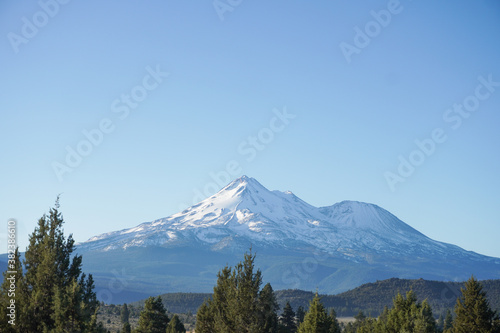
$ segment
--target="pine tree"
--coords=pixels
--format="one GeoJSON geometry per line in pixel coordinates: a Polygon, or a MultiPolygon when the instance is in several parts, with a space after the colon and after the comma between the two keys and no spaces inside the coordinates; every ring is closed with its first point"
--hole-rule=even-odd
{"type": "Polygon", "coordinates": [[[120,314],[120,318],[121,324],[129,323],[129,317],[130,315],[128,307],[126,303],[124,303],[121,309],[120,314]]]}
{"type": "Polygon", "coordinates": [[[126,303],[124,303],[121,309],[120,314],[120,320],[122,325],[122,329],[124,333],[130,333],[131,329],[129,321],[130,313],[128,307],[126,303]]]}
{"type": "Polygon", "coordinates": [[[160,296],[156,297],[158,298],[150,297],[145,301],[144,309],[141,311],[138,323],[138,326],[135,332],[140,333],[165,333],[168,325],[169,321],[166,311],[160,296]]]}
{"type": "Polygon", "coordinates": [[[268,285],[260,291],[262,281],[261,270],[254,271],[255,256],[251,252],[244,255],[244,260],[237,264],[234,268],[226,266],[217,274],[218,279],[213,293],[212,300],[205,301],[198,311],[197,316],[197,332],[218,332],[227,333],[231,332],[244,333],[276,332],[277,320],[276,310],[277,305],[272,287],[268,285]]]}
{"type": "Polygon", "coordinates": [[[384,308],[381,314],[378,318],[375,327],[375,332],[385,332],[386,330],[386,325],[389,315],[389,308],[386,306],[384,306],[384,308]]]}
{"type": "Polygon", "coordinates": [[[355,333],[359,330],[363,331],[363,332],[368,330],[369,331],[371,330],[373,325],[372,324],[367,322],[367,319],[365,315],[362,311],[359,311],[354,317],[355,321],[353,322],[348,323],[345,330],[346,333],[355,333]]]}
{"type": "Polygon", "coordinates": [[[305,311],[303,306],[299,306],[297,309],[296,315],[297,319],[297,325],[299,325],[304,321],[305,315],[305,311]]]}
{"type": "Polygon", "coordinates": [[[54,294],[53,316],[54,322],[54,332],[70,332],[81,331],[85,329],[84,324],[79,319],[81,305],[80,300],[82,293],[81,287],[76,280],[73,280],[69,286],[63,287],[56,286],[54,294]]]}
{"type": "Polygon", "coordinates": [[[341,333],[341,330],[339,322],[338,322],[336,313],[334,309],[335,308],[331,308],[329,312],[330,328],[329,333],[341,333]]]}
{"type": "Polygon", "coordinates": [[[266,333],[273,333],[277,332],[278,328],[278,319],[277,312],[279,308],[272,286],[269,283],[264,286],[259,295],[259,328],[259,332],[266,333]]]}
{"type": "Polygon", "coordinates": [[[413,305],[412,310],[412,318],[414,321],[414,332],[430,333],[437,332],[436,323],[434,316],[433,318],[432,310],[426,299],[420,305],[418,304],[413,305]]]}
{"type": "Polygon", "coordinates": [[[356,322],[346,325],[345,333],[428,333],[433,333],[438,332],[435,319],[432,314],[432,310],[426,299],[421,303],[417,302],[417,299],[413,291],[408,291],[405,299],[399,292],[393,301],[393,307],[389,310],[386,306],[378,319],[367,318],[360,312],[356,317],[356,322]]]}
{"type": "Polygon", "coordinates": [[[408,291],[405,298],[399,293],[393,300],[393,307],[389,310],[386,306],[378,319],[367,318],[360,312],[356,317],[356,322],[347,324],[344,332],[349,333],[353,332],[360,333],[408,333],[412,332],[419,333],[434,333],[438,331],[436,327],[436,322],[433,316],[431,307],[425,299],[422,303],[417,302],[417,299],[413,291],[408,291]]]}
{"type": "Polygon", "coordinates": [[[366,316],[363,312],[364,311],[359,311],[356,315],[355,317],[354,315],[355,321],[359,322],[363,322],[367,317],[366,316]]]}
{"type": "Polygon", "coordinates": [[[311,302],[308,310],[305,315],[304,321],[300,325],[298,329],[298,333],[329,333],[331,323],[329,318],[322,303],[321,302],[317,292],[311,302]]]}
{"type": "Polygon", "coordinates": [[[500,317],[498,316],[497,316],[493,323],[492,333],[500,333],[500,317]]]}
{"type": "Polygon", "coordinates": [[[461,288],[462,295],[458,298],[455,307],[455,311],[456,317],[453,323],[453,333],[474,333],[493,332],[493,324],[496,318],[495,314],[491,309],[488,301],[480,283],[472,276],[465,284],[464,288],[461,288]]]}
{"type": "Polygon", "coordinates": [[[234,310],[235,327],[237,332],[259,332],[263,328],[261,318],[262,313],[259,313],[259,292],[262,281],[261,271],[254,272],[254,266],[255,256],[250,253],[246,253],[244,256],[244,261],[236,265],[234,283],[230,289],[236,291],[236,302],[232,305],[234,310]]]}
{"type": "Polygon", "coordinates": [[[413,291],[406,292],[406,299],[399,293],[393,301],[393,307],[387,315],[387,322],[381,324],[390,332],[410,332],[433,333],[437,331],[435,319],[434,319],[431,308],[426,300],[418,304],[416,296],[413,291]]]}
{"type": "Polygon", "coordinates": [[[238,303],[236,285],[236,275],[232,268],[226,266],[217,274],[218,278],[216,286],[214,288],[213,296],[213,301],[207,304],[211,305],[211,312],[213,316],[213,327],[216,332],[236,332],[236,314],[238,310],[235,303],[238,303]]]}
{"type": "Polygon", "coordinates": [[[196,316],[196,322],[195,333],[211,333],[215,332],[214,323],[214,319],[213,314],[211,311],[214,307],[211,300],[205,300],[203,304],[199,307],[196,316]]]}
{"type": "Polygon", "coordinates": [[[283,310],[283,312],[280,319],[281,328],[281,332],[284,333],[295,333],[297,329],[297,327],[295,321],[295,314],[289,302],[287,302],[283,310]]]}
{"type": "Polygon", "coordinates": [[[170,320],[166,330],[166,333],[185,333],[186,331],[184,326],[180,320],[177,314],[174,314],[174,315],[170,320]]]}
{"type": "Polygon", "coordinates": [[[180,320],[178,316],[175,314],[172,318],[167,328],[166,333],[184,333],[187,331],[186,330],[183,324],[180,320]]]}
{"type": "Polygon", "coordinates": [[[130,333],[132,332],[131,329],[130,323],[124,323],[122,327],[123,333],[130,333]]]}
{"type": "MultiPolygon", "coordinates": [[[[358,333],[384,333],[387,331],[381,330],[380,330],[379,326],[378,321],[372,318],[367,318],[365,317],[362,321],[358,322],[357,325],[358,326],[355,332],[358,333]]],[[[405,331],[400,331],[403,333],[408,333],[405,331]]]]}
{"type": "Polygon", "coordinates": [[[417,302],[415,294],[410,290],[406,295],[406,300],[399,292],[393,300],[393,307],[389,312],[387,320],[387,328],[392,332],[406,331],[411,332],[412,328],[412,324],[410,320],[411,305],[417,302]]]}
{"type": "Polygon", "coordinates": [[[443,330],[451,329],[453,325],[453,318],[450,310],[448,309],[445,317],[444,322],[443,330]]]}
{"type": "Polygon", "coordinates": [[[74,247],[74,241],[71,234],[65,239],[62,227],[64,223],[63,217],[59,211],[59,197],[54,208],[50,209],[49,214],[39,219],[38,225],[30,236],[24,260],[25,274],[18,270],[16,297],[19,305],[17,312],[20,325],[15,327],[19,332],[72,331],[88,332],[97,330],[96,317],[98,307],[91,275],[86,279],[81,270],[82,256],[73,255],[74,247]]]}
{"type": "Polygon", "coordinates": [[[440,314],[440,315],[437,322],[436,326],[439,331],[442,332],[444,329],[444,318],[442,314],[440,314]]]}

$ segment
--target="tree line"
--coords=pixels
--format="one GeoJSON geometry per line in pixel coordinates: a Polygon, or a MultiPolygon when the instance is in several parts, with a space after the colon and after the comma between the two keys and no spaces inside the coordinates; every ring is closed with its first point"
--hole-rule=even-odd
{"type": "Polygon", "coordinates": [[[177,314],[174,314],[172,318],[168,318],[167,312],[160,297],[149,297],[145,302],[144,308],[141,312],[139,318],[138,325],[133,331],[129,322],[129,312],[126,304],[124,304],[121,313],[121,321],[123,325],[123,328],[121,332],[126,333],[172,333],[185,333],[186,330],[183,324],[180,320],[177,314]]]}
{"type": "Polygon", "coordinates": [[[386,307],[381,315],[377,318],[368,318],[361,312],[357,315],[354,323],[350,323],[346,326],[345,333],[352,333],[419,332],[428,333],[442,332],[447,333],[500,333],[500,321],[497,313],[491,310],[485,293],[482,289],[482,285],[472,276],[461,290],[461,295],[457,298],[454,310],[455,316],[448,310],[445,317],[441,316],[436,320],[433,315],[431,307],[426,300],[418,303],[415,293],[411,290],[407,292],[405,297],[399,293],[394,299],[392,308],[386,307]]]}
{"type": "MultiPolygon", "coordinates": [[[[335,295],[320,295],[322,302],[326,308],[334,308],[338,317],[353,317],[361,311],[377,318],[383,311],[385,306],[391,307],[394,299],[399,291],[403,293],[411,289],[417,295],[419,300],[427,299],[435,317],[445,317],[448,310],[453,309],[457,298],[460,294],[460,288],[464,286],[464,282],[448,282],[417,279],[404,279],[393,278],[364,284],[351,290],[335,295]]],[[[160,295],[164,304],[168,305],[169,312],[183,314],[195,313],[205,299],[211,297],[213,293],[168,293],[160,295]]],[[[276,299],[282,310],[287,302],[296,310],[300,307],[307,308],[309,302],[314,296],[314,291],[305,291],[297,289],[288,289],[284,290],[275,290],[276,299]]],[[[482,280],[481,284],[488,297],[490,307],[494,310],[500,311],[500,279],[495,280],[482,280]]],[[[128,303],[130,309],[134,312],[134,317],[138,318],[140,310],[144,307],[144,300],[128,303]]],[[[114,310],[119,315],[121,304],[114,310]]],[[[111,304],[106,306],[105,310],[109,311],[111,304]]]]}

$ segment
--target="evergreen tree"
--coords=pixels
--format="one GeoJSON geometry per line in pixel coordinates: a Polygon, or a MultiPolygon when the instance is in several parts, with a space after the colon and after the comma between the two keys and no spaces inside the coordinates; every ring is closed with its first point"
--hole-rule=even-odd
{"type": "Polygon", "coordinates": [[[141,311],[138,323],[138,326],[135,332],[140,333],[165,333],[168,325],[169,321],[166,311],[160,296],[156,297],[158,298],[150,297],[145,301],[144,309],[141,311]]]}
{"type": "Polygon", "coordinates": [[[53,307],[54,331],[57,332],[70,332],[81,331],[84,329],[83,324],[79,322],[80,300],[82,293],[81,287],[76,280],[73,280],[69,286],[63,287],[56,286],[54,290],[54,302],[53,307]]]}
{"type": "Polygon", "coordinates": [[[206,300],[198,309],[196,316],[196,322],[195,333],[211,333],[215,332],[214,319],[213,314],[211,311],[214,307],[211,300],[206,300]]]}
{"type": "Polygon", "coordinates": [[[430,333],[437,332],[436,323],[434,316],[433,318],[432,310],[426,299],[424,300],[419,307],[418,303],[412,307],[412,315],[414,319],[414,332],[430,333]]]}
{"type": "Polygon", "coordinates": [[[367,317],[366,316],[363,312],[364,311],[359,311],[357,315],[355,317],[354,315],[355,321],[359,322],[363,322],[367,317]]]}
{"type": "Polygon", "coordinates": [[[308,310],[305,315],[304,321],[300,325],[298,329],[298,333],[329,333],[331,324],[330,320],[322,303],[321,302],[317,292],[311,302],[308,310]]]}
{"type": "Polygon", "coordinates": [[[227,333],[232,332],[243,333],[276,332],[277,328],[277,318],[276,313],[277,305],[272,287],[268,285],[260,291],[262,281],[261,270],[254,271],[255,254],[245,252],[244,261],[237,264],[234,268],[226,266],[217,274],[218,279],[213,293],[212,300],[207,301],[199,308],[197,316],[197,332],[216,332],[227,333]]]}
{"type": "Polygon", "coordinates": [[[269,283],[264,286],[259,295],[259,332],[266,333],[273,333],[277,332],[278,328],[278,319],[277,312],[279,308],[272,286],[269,283]]]}
{"type": "Polygon", "coordinates": [[[337,321],[337,316],[335,311],[334,308],[331,308],[329,312],[330,328],[329,333],[340,333],[341,331],[341,329],[338,320],[337,321]]]}
{"type": "Polygon", "coordinates": [[[289,302],[287,302],[283,310],[280,320],[281,327],[280,332],[283,333],[295,333],[297,329],[297,327],[295,321],[295,314],[289,302]]]}
{"type": "Polygon", "coordinates": [[[410,314],[411,312],[411,306],[417,302],[415,294],[410,290],[406,295],[406,300],[399,292],[393,300],[393,307],[389,312],[387,320],[387,326],[388,330],[396,332],[402,331],[406,331],[411,332],[413,325],[410,314]]]}
{"type": "Polygon", "coordinates": [[[373,325],[371,323],[367,323],[366,320],[367,319],[365,315],[362,311],[360,311],[354,317],[355,321],[353,322],[348,323],[346,326],[345,332],[348,333],[355,333],[359,331],[357,330],[366,331],[370,331],[371,330],[373,325]]]}
{"type": "Polygon", "coordinates": [[[437,331],[435,320],[432,314],[432,310],[426,300],[418,304],[416,296],[413,291],[406,292],[406,299],[399,293],[393,301],[393,307],[389,312],[387,316],[387,322],[383,324],[389,332],[412,332],[433,333],[437,331]]]}
{"type": "Polygon", "coordinates": [[[480,283],[472,276],[465,284],[464,288],[461,288],[461,295],[457,300],[455,307],[455,311],[456,317],[453,323],[453,333],[481,333],[492,332],[494,328],[493,324],[496,318],[495,314],[491,309],[488,301],[480,283]]]}
{"type": "Polygon", "coordinates": [[[207,303],[213,307],[210,312],[213,314],[213,327],[216,332],[236,332],[236,314],[238,310],[235,303],[237,303],[236,274],[230,267],[226,266],[217,274],[218,278],[216,286],[214,287],[213,298],[213,302],[207,303]]]}
{"type": "Polygon", "coordinates": [[[453,324],[453,318],[450,310],[448,308],[445,318],[444,323],[443,330],[447,330],[452,328],[453,324]]]}
{"type": "Polygon", "coordinates": [[[121,324],[129,323],[129,319],[130,313],[128,307],[126,303],[124,303],[121,309],[120,314],[120,318],[121,324]]]}
{"type": "Polygon", "coordinates": [[[263,323],[261,319],[263,315],[259,308],[259,292],[262,281],[261,272],[259,269],[254,274],[254,266],[255,256],[250,253],[246,253],[244,256],[244,261],[239,263],[236,267],[234,272],[235,276],[233,285],[229,289],[236,291],[236,299],[237,301],[233,308],[235,310],[234,315],[236,332],[261,332],[260,329],[263,329],[263,323]]]}
{"type": "MultiPolygon", "coordinates": [[[[385,333],[386,331],[380,329],[377,320],[376,320],[372,318],[366,318],[366,317],[361,320],[363,321],[358,321],[357,325],[358,327],[355,332],[358,333],[385,333]]],[[[400,332],[406,333],[406,331],[402,331],[400,332]]]]}
{"type": "Polygon", "coordinates": [[[16,294],[16,303],[20,306],[16,310],[19,321],[16,320],[16,330],[20,332],[41,332],[48,331],[55,332],[70,331],[89,332],[98,330],[96,320],[98,305],[91,275],[87,277],[81,272],[82,256],[73,255],[74,247],[74,241],[71,234],[66,240],[62,228],[64,221],[59,209],[59,197],[54,208],[50,209],[49,214],[39,219],[38,225],[30,236],[24,260],[25,274],[18,270],[16,294]]]}
{"type": "Polygon", "coordinates": [[[297,325],[299,325],[304,321],[305,315],[305,311],[303,306],[299,306],[297,309],[296,315],[297,319],[297,325]]]}
{"type": "Polygon", "coordinates": [[[172,318],[167,328],[166,333],[184,333],[187,331],[186,330],[183,324],[180,320],[178,316],[175,314],[172,318]]]}
{"type": "Polygon", "coordinates": [[[124,333],[130,333],[131,329],[129,321],[130,313],[128,307],[126,303],[124,303],[121,309],[120,314],[120,320],[122,325],[122,329],[124,333]]]}
{"type": "Polygon", "coordinates": [[[492,333],[500,333],[500,317],[498,316],[496,316],[496,318],[493,322],[493,324],[492,333]]]}
{"type": "Polygon", "coordinates": [[[132,332],[130,323],[126,322],[128,323],[124,323],[122,327],[123,333],[130,333],[132,332]]]}
{"type": "Polygon", "coordinates": [[[442,314],[440,314],[440,315],[437,322],[436,326],[438,330],[438,331],[442,332],[444,329],[444,318],[442,314]]]}
{"type": "Polygon", "coordinates": [[[414,333],[433,333],[437,332],[436,323],[432,314],[432,310],[426,299],[422,303],[418,303],[415,295],[412,291],[408,291],[405,299],[399,292],[393,301],[393,306],[390,310],[386,307],[377,320],[371,318],[367,318],[361,313],[357,314],[355,323],[350,323],[346,326],[345,333],[414,333]]]}

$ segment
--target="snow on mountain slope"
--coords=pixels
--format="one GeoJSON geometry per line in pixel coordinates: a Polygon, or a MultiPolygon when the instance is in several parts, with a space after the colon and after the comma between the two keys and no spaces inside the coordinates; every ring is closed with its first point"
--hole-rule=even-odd
{"type": "Polygon", "coordinates": [[[317,208],[308,204],[290,192],[270,191],[253,178],[244,176],[230,183],[216,194],[181,212],[152,222],[143,223],[136,227],[95,236],[87,241],[78,245],[79,249],[88,250],[109,250],[136,246],[143,247],[152,245],[166,247],[197,243],[211,246],[215,250],[242,244],[256,244],[263,246],[297,250],[311,248],[351,258],[365,257],[367,253],[384,254],[388,253],[424,256],[453,254],[474,255],[455,246],[432,240],[409,226],[387,211],[375,205],[351,201],[346,201],[327,207],[317,208]]]}
{"type": "Polygon", "coordinates": [[[184,241],[196,241],[204,243],[215,244],[220,242],[227,237],[237,237],[250,239],[257,242],[266,243],[280,242],[290,238],[294,239],[300,234],[302,239],[312,241],[319,236],[318,228],[324,232],[331,231],[332,227],[324,228],[327,223],[324,215],[315,208],[301,200],[290,192],[269,191],[254,179],[244,176],[228,185],[216,194],[181,212],[162,219],[142,224],[134,228],[109,233],[94,237],[79,246],[100,249],[110,249],[122,247],[172,244],[184,241]]]}

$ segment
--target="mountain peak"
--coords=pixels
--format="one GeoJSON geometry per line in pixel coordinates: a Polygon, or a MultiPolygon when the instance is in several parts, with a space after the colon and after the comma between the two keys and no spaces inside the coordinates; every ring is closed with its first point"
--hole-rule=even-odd
{"type": "MultiPolygon", "coordinates": [[[[448,280],[463,276],[467,278],[472,273],[479,274],[485,278],[497,277],[500,266],[500,259],[485,257],[462,249],[456,246],[432,240],[411,227],[384,209],[373,204],[354,201],[343,201],[328,207],[314,207],[290,192],[270,191],[253,178],[243,175],[230,183],[217,193],[179,213],[131,228],[100,235],[78,245],[78,250],[93,254],[96,266],[102,267],[102,258],[106,258],[110,265],[123,262],[127,268],[131,267],[138,276],[144,276],[144,267],[152,267],[147,270],[152,275],[139,282],[143,285],[153,285],[159,281],[168,281],[168,277],[175,279],[175,283],[167,282],[168,288],[185,283],[200,286],[217,266],[229,262],[232,255],[240,254],[251,246],[265,255],[261,256],[268,263],[262,267],[272,282],[283,288],[296,288],[301,282],[310,287],[340,285],[350,289],[359,279],[378,279],[390,276],[409,276],[448,280]],[[128,259],[115,260],[117,254],[128,259]]],[[[213,286],[214,280],[209,280],[209,285],[213,286]]]]}
{"type": "Polygon", "coordinates": [[[251,177],[244,175],[234,180],[232,183],[235,183],[249,185],[256,186],[254,185],[262,186],[257,180],[251,177]]]}
{"type": "Polygon", "coordinates": [[[253,178],[246,175],[234,180],[214,195],[176,214],[150,222],[144,223],[137,227],[98,236],[86,243],[90,246],[107,249],[154,245],[167,247],[194,243],[207,244],[215,248],[223,248],[229,246],[248,246],[243,244],[259,244],[266,247],[279,248],[307,249],[311,247],[349,257],[362,257],[367,253],[384,253],[400,251],[402,246],[408,248],[409,253],[415,254],[425,252],[442,253],[447,247],[433,241],[409,226],[387,211],[375,205],[356,201],[343,201],[328,207],[317,208],[302,200],[290,192],[270,191],[253,178]]]}
{"type": "Polygon", "coordinates": [[[251,179],[254,180],[254,178],[250,177],[249,177],[246,175],[242,175],[242,176],[236,179],[235,181],[241,181],[239,182],[248,181],[251,179]]]}
{"type": "Polygon", "coordinates": [[[241,189],[238,191],[243,191],[243,189],[247,189],[250,188],[259,191],[257,190],[262,190],[269,191],[255,179],[254,178],[244,175],[234,180],[227,185],[215,195],[219,195],[224,192],[232,190],[236,188],[241,189]]]}

